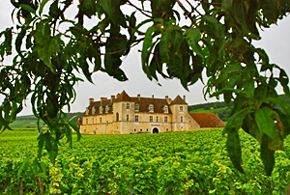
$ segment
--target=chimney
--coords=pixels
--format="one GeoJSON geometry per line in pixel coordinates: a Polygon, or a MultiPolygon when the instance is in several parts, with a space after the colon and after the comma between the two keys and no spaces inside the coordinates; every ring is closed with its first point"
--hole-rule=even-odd
{"type": "Polygon", "coordinates": [[[152,100],[154,97],[154,95],[152,95],[152,100]]]}
{"type": "Polygon", "coordinates": [[[115,99],[115,95],[111,95],[111,102],[112,104],[115,99]]]}
{"type": "Polygon", "coordinates": [[[183,100],[186,101],[186,97],[187,96],[183,95],[183,100]]]}
{"type": "Polygon", "coordinates": [[[100,105],[103,106],[103,101],[107,100],[107,98],[105,97],[101,97],[100,100],[100,105]]]}
{"type": "Polygon", "coordinates": [[[171,104],[171,100],[167,94],[165,97],[167,104],[171,104]]]}
{"type": "Polygon", "coordinates": [[[106,101],[108,99],[105,97],[101,97],[101,101],[106,101]]]}
{"type": "Polygon", "coordinates": [[[92,103],[94,100],[94,98],[89,98],[89,103],[92,103]]]}
{"type": "Polygon", "coordinates": [[[140,102],[141,95],[139,94],[137,94],[138,99],[140,102]]]}

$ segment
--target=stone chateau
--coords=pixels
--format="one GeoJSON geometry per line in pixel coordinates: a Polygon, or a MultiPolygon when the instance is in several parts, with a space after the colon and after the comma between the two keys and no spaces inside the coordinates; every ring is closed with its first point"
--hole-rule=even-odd
{"type": "Polygon", "coordinates": [[[98,101],[96,101],[92,98],[89,99],[89,105],[86,109],[82,118],[80,121],[80,133],[97,134],[118,134],[141,133],[156,133],[178,131],[184,131],[202,128],[219,127],[225,126],[223,122],[213,114],[194,114],[188,113],[188,106],[185,100],[185,95],[182,99],[179,95],[174,99],[170,99],[167,95],[163,99],[153,97],[143,97],[139,94],[135,97],[131,97],[124,91],[116,96],[112,95],[110,100],[103,97],[98,101]]]}

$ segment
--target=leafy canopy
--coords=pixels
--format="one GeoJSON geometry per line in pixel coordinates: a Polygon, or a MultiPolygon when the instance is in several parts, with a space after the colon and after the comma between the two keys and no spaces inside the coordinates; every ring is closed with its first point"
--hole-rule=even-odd
{"type": "Polygon", "coordinates": [[[74,122],[67,121],[63,109],[70,106],[76,96],[73,86],[82,79],[75,76],[75,71],[81,71],[88,81],[92,82],[91,75],[97,71],[102,71],[122,82],[128,79],[121,67],[123,57],[129,54],[131,48],[139,43],[143,45],[141,53],[142,67],[148,78],[158,80],[158,75],[167,78],[179,78],[184,89],[195,83],[198,79],[202,79],[202,72],[205,71],[209,81],[203,94],[218,97],[223,96],[225,103],[229,105],[233,101],[233,106],[231,116],[224,130],[227,140],[228,153],[235,167],[243,173],[239,132],[240,128],[253,136],[261,144],[261,157],[266,172],[270,175],[274,165],[274,152],[282,147],[284,138],[290,133],[290,115],[289,104],[279,97],[276,90],[276,86],[282,86],[285,94],[290,97],[288,84],[289,80],[284,70],[277,65],[270,63],[266,52],[261,48],[256,48],[251,41],[260,39],[259,29],[267,28],[286,16],[290,10],[290,0],[199,0],[193,1],[183,0],[66,0],[10,0],[15,7],[12,16],[16,25],[1,32],[2,42],[0,48],[0,83],[1,93],[5,98],[0,108],[0,130],[6,130],[22,109],[25,100],[30,94],[34,115],[47,124],[50,130],[43,132],[39,126],[39,155],[43,147],[47,149],[52,160],[56,157],[60,138],[65,136],[71,144],[71,127],[78,131],[74,122]],[[4,59],[11,54],[15,48],[16,54],[11,65],[3,64],[4,59]],[[91,28],[86,28],[85,23],[91,20],[95,25],[91,28]],[[74,18],[69,17],[73,12],[74,18]]]}

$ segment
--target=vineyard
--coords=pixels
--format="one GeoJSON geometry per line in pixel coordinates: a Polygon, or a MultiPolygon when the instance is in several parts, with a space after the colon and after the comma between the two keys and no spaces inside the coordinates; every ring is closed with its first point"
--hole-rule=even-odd
{"type": "Polygon", "coordinates": [[[46,156],[41,159],[36,158],[37,154],[37,132],[33,129],[17,129],[13,131],[6,131],[0,135],[0,194],[135,194],[240,194],[288,194],[290,190],[290,141],[289,136],[281,151],[276,152],[276,164],[271,177],[264,175],[262,163],[259,157],[259,151],[258,144],[246,134],[241,131],[243,154],[243,164],[246,174],[239,173],[232,165],[225,149],[225,142],[226,138],[222,136],[221,129],[159,134],[111,135],[83,135],[81,142],[73,142],[73,148],[69,148],[68,144],[63,143],[54,166],[46,156]]]}

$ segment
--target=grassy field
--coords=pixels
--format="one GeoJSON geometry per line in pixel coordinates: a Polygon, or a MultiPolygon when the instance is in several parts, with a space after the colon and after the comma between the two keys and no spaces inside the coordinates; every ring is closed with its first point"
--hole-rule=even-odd
{"type": "MultiPolygon", "coordinates": [[[[36,119],[34,120],[17,120],[12,123],[11,126],[13,129],[30,128],[37,128],[37,121],[36,119]]],[[[44,126],[44,122],[42,120],[40,123],[40,126],[44,126]]]]}
{"type": "Polygon", "coordinates": [[[221,129],[205,130],[157,134],[109,135],[83,135],[81,142],[74,142],[73,148],[69,148],[65,141],[61,142],[60,150],[55,164],[52,164],[46,155],[40,159],[36,158],[37,146],[37,131],[33,129],[16,129],[12,131],[5,131],[0,137],[0,190],[0,194],[18,194],[22,192],[26,194],[144,194],[248,194],[286,194],[286,188],[290,186],[290,139],[286,140],[284,148],[276,154],[277,162],[271,177],[265,176],[259,154],[259,148],[257,142],[244,133],[240,131],[243,148],[243,166],[246,171],[245,175],[234,169],[228,157],[225,148],[225,142],[226,138],[222,136],[221,129]]]}
{"type": "Polygon", "coordinates": [[[227,109],[226,107],[220,107],[222,108],[218,108],[210,109],[206,110],[202,108],[190,111],[192,112],[190,113],[218,113],[227,109]]]}

